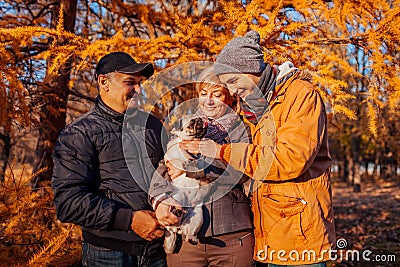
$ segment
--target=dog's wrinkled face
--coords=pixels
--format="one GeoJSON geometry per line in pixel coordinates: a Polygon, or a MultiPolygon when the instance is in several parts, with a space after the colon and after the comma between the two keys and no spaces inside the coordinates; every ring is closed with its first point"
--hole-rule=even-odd
{"type": "Polygon", "coordinates": [[[174,129],[170,132],[177,137],[171,139],[168,143],[166,152],[164,156],[165,160],[170,162],[172,165],[181,170],[185,170],[185,162],[190,159],[192,159],[192,155],[191,155],[186,151],[179,148],[179,142],[183,140],[199,140],[205,137],[207,130],[207,126],[201,118],[186,118],[186,121],[182,122],[183,128],[179,131],[174,129]]]}
{"type": "Polygon", "coordinates": [[[200,139],[205,137],[207,131],[207,127],[201,118],[194,118],[189,121],[188,125],[184,127],[184,129],[188,134],[190,136],[193,138],[200,139]]]}
{"type": "Polygon", "coordinates": [[[184,123],[183,128],[181,131],[173,131],[173,134],[177,135],[179,137],[184,140],[201,139],[206,135],[207,131],[207,126],[203,121],[201,118],[193,118],[188,121],[188,122],[184,123]]]}

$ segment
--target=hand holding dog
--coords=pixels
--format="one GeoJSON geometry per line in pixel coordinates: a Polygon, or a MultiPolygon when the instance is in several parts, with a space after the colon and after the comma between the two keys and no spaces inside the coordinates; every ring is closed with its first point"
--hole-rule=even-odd
{"type": "Polygon", "coordinates": [[[180,148],[185,150],[193,154],[200,154],[206,157],[217,159],[220,159],[220,154],[222,146],[215,142],[211,140],[202,140],[198,141],[197,140],[193,141],[183,141],[179,143],[180,148]]]}
{"type": "Polygon", "coordinates": [[[182,208],[179,202],[170,197],[161,202],[157,207],[155,213],[157,219],[160,225],[165,226],[175,225],[179,223],[181,218],[176,216],[175,214],[171,212],[171,208],[175,206],[175,210],[182,210],[182,208]]]}
{"type": "Polygon", "coordinates": [[[176,166],[173,162],[169,161],[166,161],[165,164],[167,168],[167,172],[171,179],[173,180],[184,173],[184,170],[181,169],[177,167],[176,166]]]}
{"type": "Polygon", "coordinates": [[[147,210],[139,210],[135,212],[134,213],[132,219],[131,225],[131,229],[137,234],[141,237],[149,241],[162,237],[164,234],[164,228],[160,225],[155,216],[154,212],[147,210]]]}

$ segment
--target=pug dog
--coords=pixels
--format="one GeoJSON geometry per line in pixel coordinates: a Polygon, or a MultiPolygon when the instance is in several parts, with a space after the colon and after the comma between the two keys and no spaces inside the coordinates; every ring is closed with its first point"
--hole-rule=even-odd
{"type": "Polygon", "coordinates": [[[184,171],[186,162],[194,157],[186,151],[179,148],[179,143],[184,140],[200,140],[204,138],[207,132],[207,124],[199,117],[194,118],[183,118],[182,125],[183,125],[181,129],[177,130],[174,128],[171,132],[172,136],[170,140],[167,145],[167,150],[164,159],[171,162],[175,163],[174,166],[184,171]]]}
{"type": "Polygon", "coordinates": [[[202,119],[198,118],[184,118],[182,123],[183,127],[178,130],[175,129],[170,132],[176,137],[170,139],[167,145],[167,150],[164,159],[177,168],[182,170],[183,174],[172,180],[171,183],[173,190],[170,196],[181,203],[184,208],[183,210],[177,210],[172,207],[171,212],[182,218],[179,225],[166,227],[164,246],[166,253],[170,254],[174,252],[177,240],[177,234],[181,234],[184,240],[192,244],[198,244],[197,234],[203,222],[202,201],[208,192],[207,187],[201,186],[200,181],[186,176],[185,168],[189,160],[193,160],[193,155],[179,148],[179,143],[183,140],[200,140],[204,138],[207,132],[207,125],[202,119]]]}

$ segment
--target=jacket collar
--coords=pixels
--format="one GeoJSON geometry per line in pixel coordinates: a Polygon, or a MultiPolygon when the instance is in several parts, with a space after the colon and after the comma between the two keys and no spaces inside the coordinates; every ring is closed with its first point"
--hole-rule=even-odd
{"type": "Polygon", "coordinates": [[[107,119],[114,122],[121,123],[125,120],[124,119],[125,113],[120,113],[115,111],[105,104],[101,98],[99,94],[96,99],[95,104],[96,107],[103,116],[107,119]]]}
{"type": "Polygon", "coordinates": [[[275,91],[270,103],[270,107],[272,108],[272,106],[278,103],[280,103],[284,100],[287,89],[292,82],[298,77],[298,73],[299,72],[295,73],[283,81],[277,84],[275,91]]]}

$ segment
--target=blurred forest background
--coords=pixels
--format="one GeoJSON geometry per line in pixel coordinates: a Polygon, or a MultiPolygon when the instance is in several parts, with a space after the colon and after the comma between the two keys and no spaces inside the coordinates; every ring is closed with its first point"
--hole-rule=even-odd
{"type": "MultiPolygon", "coordinates": [[[[80,233],[76,226],[60,223],[55,218],[51,191],[49,187],[52,170],[51,155],[56,138],[65,125],[92,107],[97,93],[94,71],[97,61],[110,51],[123,51],[129,53],[139,62],[153,62],[158,72],[185,62],[212,61],[228,41],[253,29],[260,33],[266,61],[272,64],[280,64],[290,59],[299,69],[309,69],[313,75],[313,83],[319,88],[327,107],[330,124],[330,147],[334,162],[332,170],[337,236],[348,241],[347,249],[370,249],[374,254],[395,255],[398,261],[364,262],[338,260],[329,264],[333,266],[400,266],[399,190],[400,100],[400,0],[367,0],[363,1],[337,0],[226,1],[202,0],[140,0],[134,1],[112,0],[1,0],[0,6],[0,266],[79,266],[80,254],[80,233]]],[[[194,91],[186,86],[177,86],[168,91],[155,105],[147,106],[146,98],[141,99],[143,106],[164,120],[177,105],[193,97],[194,91]]],[[[166,80],[164,85],[153,85],[155,90],[165,91],[166,80]]]]}

